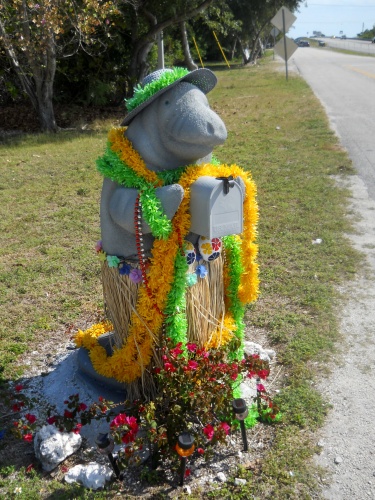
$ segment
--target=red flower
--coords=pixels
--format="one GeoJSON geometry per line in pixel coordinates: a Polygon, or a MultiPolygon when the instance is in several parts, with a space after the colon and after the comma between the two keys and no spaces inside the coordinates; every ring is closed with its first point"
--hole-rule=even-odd
{"type": "Polygon", "coordinates": [[[176,357],[184,352],[183,351],[181,348],[182,344],[180,341],[175,347],[175,348],[170,351],[173,357],[176,357]]]}
{"type": "Polygon", "coordinates": [[[78,411],[85,411],[87,409],[87,405],[83,403],[79,403],[81,404],[78,407],[78,411]]]}
{"type": "Polygon", "coordinates": [[[73,413],[67,410],[65,410],[64,413],[64,417],[67,418],[73,418],[73,413]]]}
{"type": "Polygon", "coordinates": [[[197,349],[197,345],[193,343],[188,343],[187,342],[186,347],[189,352],[195,353],[197,349]]]}
{"type": "Polygon", "coordinates": [[[192,360],[189,360],[187,365],[186,367],[186,371],[190,371],[195,370],[197,369],[199,365],[196,361],[192,360]]]}
{"type": "Polygon", "coordinates": [[[176,370],[176,369],[172,363],[168,362],[167,362],[165,363],[164,364],[164,369],[168,372],[175,372],[176,370]]]}
{"type": "Polygon", "coordinates": [[[26,469],[26,473],[30,473],[32,469],[33,470],[35,468],[33,463],[31,463],[26,469]]]}
{"type": "Polygon", "coordinates": [[[155,369],[154,367],[154,372],[155,374],[159,374],[161,372],[161,368],[157,367],[155,369]]]}
{"type": "Polygon", "coordinates": [[[16,392],[20,392],[24,388],[22,384],[17,384],[15,387],[16,392]]]}
{"type": "Polygon", "coordinates": [[[256,387],[257,391],[260,392],[266,392],[266,390],[263,384],[257,384],[256,387]]]}
{"type": "Polygon", "coordinates": [[[33,435],[30,433],[26,434],[23,437],[24,440],[28,442],[32,442],[33,438],[33,435]]]}
{"type": "Polygon", "coordinates": [[[17,403],[13,404],[12,408],[13,412],[19,412],[21,409],[21,405],[20,403],[17,403]]]}
{"type": "Polygon", "coordinates": [[[258,374],[261,379],[265,379],[267,378],[269,374],[269,370],[263,369],[261,370],[259,370],[258,374]]]}
{"type": "Polygon", "coordinates": [[[82,427],[82,424],[79,423],[78,422],[73,430],[73,433],[78,434],[79,434],[82,427]]]}
{"type": "Polygon", "coordinates": [[[102,402],[104,398],[101,396],[100,395],[98,399],[101,403],[102,402]]]}
{"type": "Polygon", "coordinates": [[[29,413],[28,412],[25,416],[25,417],[31,425],[32,424],[36,421],[36,416],[29,413]]]}
{"type": "Polygon", "coordinates": [[[191,471],[188,467],[185,471],[185,473],[184,477],[189,477],[191,475],[191,471]]]}
{"type": "Polygon", "coordinates": [[[221,247],[221,240],[218,238],[212,238],[211,240],[211,244],[212,248],[214,251],[218,251],[221,247]]]}
{"type": "Polygon", "coordinates": [[[201,448],[197,448],[197,452],[202,455],[205,453],[205,450],[201,448]]]}
{"type": "Polygon", "coordinates": [[[211,441],[214,435],[214,429],[212,425],[210,424],[208,424],[203,430],[203,432],[206,436],[209,442],[210,441],[211,441]]]}
{"type": "Polygon", "coordinates": [[[56,421],[56,416],[52,416],[48,418],[47,419],[47,423],[50,425],[54,424],[56,421]]]}

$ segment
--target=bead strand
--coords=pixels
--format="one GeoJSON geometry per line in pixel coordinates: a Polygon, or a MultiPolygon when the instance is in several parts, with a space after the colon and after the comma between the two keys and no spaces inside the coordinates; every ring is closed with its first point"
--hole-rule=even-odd
{"type": "Polygon", "coordinates": [[[163,313],[155,302],[155,298],[149,285],[146,270],[146,261],[144,249],[142,229],[142,208],[140,200],[140,195],[138,194],[135,204],[134,209],[134,220],[135,234],[137,253],[138,258],[141,270],[142,277],[142,281],[146,289],[147,296],[153,301],[153,307],[161,316],[163,313]]]}

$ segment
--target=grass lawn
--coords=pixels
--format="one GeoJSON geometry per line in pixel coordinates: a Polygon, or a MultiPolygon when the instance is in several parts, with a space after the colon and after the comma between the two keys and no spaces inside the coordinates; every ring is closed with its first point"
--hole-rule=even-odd
{"type": "MultiPolygon", "coordinates": [[[[338,296],[336,289],[339,284],[353,277],[360,260],[344,235],[351,229],[345,216],[348,192],[335,186],[335,177],[353,174],[350,161],[330,129],[321,105],[301,78],[292,74],[288,81],[270,56],[257,66],[229,70],[214,66],[220,83],[208,97],[211,105],[223,119],[228,129],[228,141],[214,152],[221,162],[234,163],[250,170],[257,185],[260,214],[258,233],[261,292],[260,299],[247,310],[247,324],[266,335],[268,344],[276,350],[278,363],[283,375],[279,382],[281,390],[276,398],[284,416],[283,423],[272,429],[273,442],[256,473],[243,467],[236,475],[247,479],[246,487],[236,488],[231,481],[213,495],[217,498],[310,498],[317,492],[316,471],[309,461],[315,450],[312,433],[323,423],[328,407],[314,388],[314,380],[325,373],[326,364],[339,338],[337,315],[338,296]]],[[[0,311],[0,374],[4,391],[8,380],[16,381],[23,373],[22,357],[36,350],[53,332],[71,330],[71,325],[103,309],[99,268],[93,247],[99,237],[99,206],[101,179],[95,168],[95,158],[104,151],[108,121],[87,132],[64,132],[55,136],[35,135],[9,140],[0,145],[0,311]]],[[[21,485],[26,495],[18,498],[88,498],[82,489],[58,483],[36,472],[28,476],[8,462],[0,465],[0,493],[12,497],[15,486],[21,485]]],[[[0,429],[8,424],[6,407],[1,407],[3,414],[0,429]]],[[[111,498],[117,492],[91,494],[97,498],[111,498]]],[[[11,446],[13,441],[9,438],[0,442],[0,447],[11,446]]],[[[195,498],[210,497],[210,493],[199,492],[195,498]]]]}

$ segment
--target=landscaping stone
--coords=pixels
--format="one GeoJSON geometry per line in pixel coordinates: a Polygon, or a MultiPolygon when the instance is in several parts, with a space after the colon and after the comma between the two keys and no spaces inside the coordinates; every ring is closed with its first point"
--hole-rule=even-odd
{"type": "Polygon", "coordinates": [[[61,432],[53,425],[45,425],[35,434],[34,443],[34,449],[36,458],[40,460],[45,471],[52,471],[60,463],[79,449],[82,442],[82,437],[78,434],[73,433],[61,432]]]}
{"type": "Polygon", "coordinates": [[[87,465],[76,465],[66,474],[64,478],[66,482],[71,483],[76,482],[81,484],[85,487],[91,489],[96,490],[104,487],[106,482],[111,480],[113,472],[107,465],[101,465],[96,462],[91,462],[87,465]]]}

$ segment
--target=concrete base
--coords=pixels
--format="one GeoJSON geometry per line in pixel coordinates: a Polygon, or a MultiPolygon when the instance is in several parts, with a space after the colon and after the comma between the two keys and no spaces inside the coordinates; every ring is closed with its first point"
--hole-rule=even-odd
{"type": "MultiPolygon", "coordinates": [[[[101,375],[94,369],[88,351],[84,348],[79,348],[77,358],[78,369],[80,374],[97,386],[103,387],[103,389],[107,389],[111,392],[121,393],[123,402],[125,400],[127,395],[126,384],[120,382],[115,379],[101,375]]],[[[113,336],[113,332],[103,334],[98,340],[100,345],[105,348],[108,355],[112,355],[113,336]]],[[[103,393],[103,397],[105,397],[105,393],[103,393]]]]}

